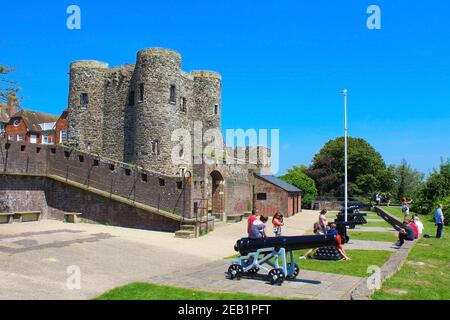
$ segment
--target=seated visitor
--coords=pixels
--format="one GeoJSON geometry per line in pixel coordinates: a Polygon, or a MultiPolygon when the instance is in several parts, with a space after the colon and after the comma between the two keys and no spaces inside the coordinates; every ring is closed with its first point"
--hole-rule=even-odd
{"type": "Polygon", "coordinates": [[[414,241],[415,239],[416,238],[414,228],[409,225],[405,225],[404,228],[400,229],[399,234],[399,241],[397,242],[397,246],[399,246],[399,247],[403,245],[405,241],[414,241]]]}
{"type": "Polygon", "coordinates": [[[254,221],[251,227],[249,238],[254,239],[258,239],[267,238],[266,231],[265,232],[266,224],[267,220],[268,222],[268,217],[262,216],[260,218],[254,221]]]}
{"type": "Polygon", "coordinates": [[[344,258],[344,260],[350,260],[350,259],[347,255],[343,247],[342,246],[342,239],[338,232],[336,228],[337,227],[335,223],[330,223],[329,226],[329,230],[327,231],[327,235],[331,235],[336,237],[337,245],[338,243],[337,248],[338,250],[344,258]]]}
{"type": "MultiPolygon", "coordinates": [[[[317,221],[313,226],[313,229],[314,235],[324,235],[324,234],[320,225],[317,221]]],[[[305,255],[301,256],[300,255],[300,259],[305,259],[310,258],[313,256],[317,249],[310,249],[305,255]]]]}
{"type": "Polygon", "coordinates": [[[251,216],[248,218],[247,225],[247,233],[249,237],[250,235],[252,225],[258,217],[257,214],[257,210],[252,210],[251,216]]]}

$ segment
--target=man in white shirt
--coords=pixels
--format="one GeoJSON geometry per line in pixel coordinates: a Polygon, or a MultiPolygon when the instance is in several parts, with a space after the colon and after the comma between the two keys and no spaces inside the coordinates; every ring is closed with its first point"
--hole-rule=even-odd
{"type": "Polygon", "coordinates": [[[418,215],[416,214],[414,217],[414,221],[417,227],[419,232],[419,236],[423,234],[424,229],[424,225],[423,224],[420,220],[418,215]]]}

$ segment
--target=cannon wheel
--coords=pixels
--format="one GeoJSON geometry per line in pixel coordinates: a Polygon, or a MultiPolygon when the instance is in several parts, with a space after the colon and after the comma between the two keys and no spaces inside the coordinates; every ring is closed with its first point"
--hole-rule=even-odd
{"type": "MultiPolygon", "coordinates": [[[[298,277],[300,270],[299,265],[297,264],[295,264],[294,268],[294,272],[291,276],[287,277],[291,279],[296,279],[298,277]]],[[[288,263],[288,269],[290,269],[291,265],[291,263],[288,263]]]]}
{"type": "Polygon", "coordinates": [[[277,284],[280,285],[284,282],[285,278],[285,275],[283,270],[281,269],[272,269],[269,273],[269,279],[271,284],[273,285],[277,284]]]}
{"type": "Polygon", "coordinates": [[[235,280],[234,279],[240,280],[242,276],[243,272],[243,267],[238,264],[233,264],[229,267],[228,272],[229,275],[231,280],[235,280]]]}
{"type": "Polygon", "coordinates": [[[258,273],[260,269],[257,267],[255,267],[249,270],[248,271],[249,274],[256,274],[258,273]]]}

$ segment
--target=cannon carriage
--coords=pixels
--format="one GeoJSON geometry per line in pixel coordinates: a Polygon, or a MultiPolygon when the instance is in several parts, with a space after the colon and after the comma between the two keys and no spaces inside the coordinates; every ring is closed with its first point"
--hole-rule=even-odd
{"type": "Polygon", "coordinates": [[[317,236],[305,236],[281,237],[257,239],[244,238],[236,242],[235,249],[240,253],[240,257],[229,266],[228,273],[230,279],[240,279],[245,275],[251,276],[261,271],[268,273],[268,281],[273,285],[277,284],[280,285],[286,280],[293,280],[299,275],[300,269],[299,265],[295,263],[294,252],[299,250],[308,249],[314,249],[322,247],[332,247],[337,245],[336,237],[328,235],[321,235],[317,236]]]}

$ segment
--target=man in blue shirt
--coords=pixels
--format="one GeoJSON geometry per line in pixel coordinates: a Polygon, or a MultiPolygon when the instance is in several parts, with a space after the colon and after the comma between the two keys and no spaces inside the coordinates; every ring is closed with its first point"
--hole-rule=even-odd
{"type": "Polygon", "coordinates": [[[444,216],[442,208],[443,210],[443,206],[441,203],[438,208],[435,212],[434,217],[436,223],[437,229],[437,231],[436,238],[440,239],[442,236],[443,227],[444,223],[444,216]]]}

